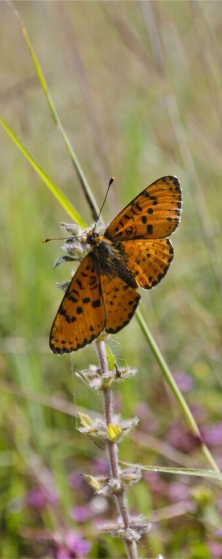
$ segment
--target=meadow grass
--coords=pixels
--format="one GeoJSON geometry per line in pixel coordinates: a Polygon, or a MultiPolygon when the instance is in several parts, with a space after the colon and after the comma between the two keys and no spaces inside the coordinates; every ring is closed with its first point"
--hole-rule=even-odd
{"type": "MultiPolygon", "coordinates": [[[[221,231],[221,88],[220,63],[221,51],[219,3],[162,2],[156,3],[20,3],[16,6],[25,22],[65,128],[100,206],[110,176],[115,174],[116,179],[103,213],[104,220],[109,222],[122,207],[147,185],[162,175],[176,174],[182,182],[184,201],[181,225],[173,239],[175,259],[165,280],[153,291],[142,294],[142,312],[181,389],[217,462],[221,466],[221,231]]],[[[88,557],[123,557],[123,545],[108,538],[99,543],[93,535],[92,518],[96,513],[98,522],[111,514],[105,501],[99,504],[79,474],[107,468],[104,452],[79,434],[69,409],[72,401],[87,410],[102,410],[102,400],[96,396],[94,402],[86,389],[73,375],[73,369],[81,370],[96,360],[93,344],[75,354],[70,366],[70,356],[59,358],[51,354],[48,347],[48,332],[62,296],[54,284],[70,277],[70,264],[53,270],[53,263],[60,254],[60,243],[45,245],[40,242],[46,237],[60,234],[59,221],[68,221],[66,214],[1,129],[0,175],[1,179],[1,327],[2,331],[0,420],[1,424],[1,539],[1,557],[36,557],[51,550],[37,540],[40,532],[49,538],[63,526],[64,530],[75,528],[79,535],[92,543],[88,557]],[[85,520],[81,524],[80,506],[85,520]]],[[[209,467],[189,431],[134,318],[128,327],[109,341],[119,365],[126,363],[139,370],[137,376],[116,389],[117,406],[125,418],[136,414],[141,420],[135,436],[121,443],[121,459],[149,464],[209,467]]],[[[221,500],[217,485],[207,480],[151,473],[129,494],[130,508],[140,512],[155,522],[153,530],[143,542],[140,553],[147,557],[188,558],[202,559],[222,556],[220,524],[221,500]]],[[[1,114],[51,178],[69,198],[87,223],[91,223],[91,217],[68,154],[52,119],[36,76],[17,21],[9,7],[1,3],[1,114]]]]}

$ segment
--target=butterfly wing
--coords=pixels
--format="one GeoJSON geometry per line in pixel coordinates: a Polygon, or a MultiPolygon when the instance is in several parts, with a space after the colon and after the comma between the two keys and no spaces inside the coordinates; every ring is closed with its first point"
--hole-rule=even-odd
{"type": "Polygon", "coordinates": [[[105,311],[101,288],[100,277],[97,262],[92,253],[89,253],[83,260],[80,265],[71,281],[60,306],[51,329],[50,338],[50,346],[53,352],[61,354],[78,350],[93,341],[102,331],[105,325],[105,311]]]}
{"type": "Polygon", "coordinates": [[[122,210],[105,231],[104,238],[109,240],[109,244],[96,242],[92,251],[83,260],[70,283],[54,321],[50,336],[50,346],[53,352],[58,353],[72,352],[90,343],[105,329],[107,333],[116,333],[129,323],[137,307],[140,297],[132,283],[135,279],[137,283],[146,289],[153,287],[164,277],[173,258],[173,247],[167,237],[175,230],[179,222],[181,207],[181,190],[179,182],[175,177],[167,176],[154,182],[135,198],[126,208],[122,210]],[[111,250],[113,258],[99,262],[105,255],[110,255],[111,250]],[[130,274],[125,274],[122,263],[123,259],[130,274]],[[104,244],[107,248],[104,254],[104,244]]]}
{"type": "Polygon", "coordinates": [[[108,276],[105,274],[101,273],[101,284],[106,316],[105,323],[105,332],[114,334],[119,331],[129,323],[135,311],[140,299],[140,295],[129,285],[117,276],[108,276]]]}
{"type": "Polygon", "coordinates": [[[159,283],[166,274],[174,255],[173,247],[169,239],[151,240],[145,239],[138,239],[130,241],[124,241],[120,243],[126,255],[126,265],[133,275],[138,284],[145,289],[150,289],[159,283]]]}
{"type": "Polygon", "coordinates": [[[179,223],[181,208],[181,189],[180,184],[177,178],[173,176],[166,176],[156,181],[139,194],[132,202],[123,209],[111,223],[106,230],[104,236],[110,239],[128,240],[140,238],[149,239],[159,239],[167,237],[175,230],[179,223]]]}

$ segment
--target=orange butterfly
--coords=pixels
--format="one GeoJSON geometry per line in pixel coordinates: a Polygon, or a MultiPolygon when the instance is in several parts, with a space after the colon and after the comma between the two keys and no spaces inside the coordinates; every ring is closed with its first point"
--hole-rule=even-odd
{"type": "Polygon", "coordinates": [[[178,179],[173,176],[166,176],[154,182],[143,191],[117,215],[102,235],[95,231],[95,225],[87,231],[86,236],[89,253],[84,257],[70,283],[54,320],[50,335],[50,346],[53,352],[61,354],[67,352],[73,352],[92,342],[102,331],[115,334],[128,324],[134,314],[141,296],[136,291],[139,285],[145,289],[150,289],[159,283],[165,275],[173,258],[173,247],[168,237],[177,227],[180,219],[181,207],[181,188],[178,179]]]}

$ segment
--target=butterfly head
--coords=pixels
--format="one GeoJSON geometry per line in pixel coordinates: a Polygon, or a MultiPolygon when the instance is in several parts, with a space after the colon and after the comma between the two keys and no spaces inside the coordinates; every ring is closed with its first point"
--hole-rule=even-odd
{"type": "Polygon", "coordinates": [[[104,232],[106,228],[103,224],[96,222],[93,226],[86,230],[85,229],[86,237],[86,241],[87,243],[90,247],[93,246],[100,244],[102,238],[104,234],[104,232]]]}
{"type": "Polygon", "coordinates": [[[96,245],[100,243],[101,236],[104,231],[104,225],[96,223],[85,229],[83,229],[78,226],[74,224],[70,224],[62,223],[61,225],[70,235],[65,241],[62,246],[62,249],[72,257],[73,259],[81,261],[88,252],[90,251],[91,247],[96,245]]]}

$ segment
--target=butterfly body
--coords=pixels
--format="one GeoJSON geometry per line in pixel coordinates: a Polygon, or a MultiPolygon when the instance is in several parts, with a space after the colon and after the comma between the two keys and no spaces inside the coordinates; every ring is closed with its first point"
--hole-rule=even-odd
{"type": "Polygon", "coordinates": [[[134,279],[133,273],[126,267],[127,261],[127,257],[125,252],[119,240],[112,239],[106,238],[106,232],[103,236],[93,232],[92,234],[89,233],[87,240],[92,249],[93,258],[97,261],[97,266],[101,274],[105,274],[111,279],[114,274],[130,285],[135,288],[137,287],[136,281],[134,279]]]}
{"type": "Polygon", "coordinates": [[[110,333],[116,333],[129,323],[139,302],[140,296],[136,290],[140,286],[148,290],[158,284],[165,275],[173,258],[173,247],[168,237],[178,226],[181,207],[181,190],[178,179],[174,177],[163,177],[148,187],[135,198],[130,204],[123,209],[107,228],[103,235],[97,232],[95,226],[86,232],[86,243],[89,248],[89,252],[83,259],[68,287],[53,324],[50,336],[50,346],[53,352],[58,353],[72,352],[92,342],[103,331],[110,333]]]}

